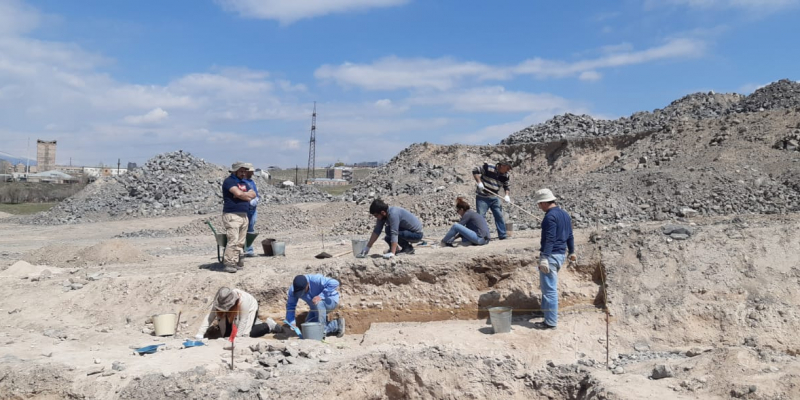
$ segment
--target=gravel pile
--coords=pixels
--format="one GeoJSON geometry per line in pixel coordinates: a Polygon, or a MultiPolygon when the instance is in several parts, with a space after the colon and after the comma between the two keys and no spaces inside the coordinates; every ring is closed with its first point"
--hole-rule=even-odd
{"type": "Polygon", "coordinates": [[[783,79],[758,89],[738,103],[733,106],[728,112],[730,113],[757,112],[776,109],[800,107],[800,82],[783,79]]]}
{"type": "Polygon", "coordinates": [[[630,134],[660,130],[670,122],[691,119],[701,119],[716,118],[724,115],[731,106],[742,100],[744,96],[736,94],[717,94],[710,92],[691,94],[673,102],[663,109],[658,109],[651,112],[638,112],[628,117],[624,117],[614,120],[599,120],[587,115],[566,114],[557,116],[543,123],[533,125],[511,135],[501,141],[500,145],[509,145],[534,142],[545,142],[563,139],[586,138],[593,138],[617,135],[630,134]]]}
{"type": "Polygon", "coordinates": [[[697,120],[717,118],[726,115],[756,112],[800,107],[800,83],[784,79],[758,89],[748,96],[737,94],[717,94],[713,92],[691,94],[673,102],[663,109],[657,109],[652,112],[638,112],[628,117],[624,117],[614,120],[599,120],[587,115],[566,114],[557,116],[543,123],[533,125],[511,135],[500,142],[501,146],[524,143],[553,141],[562,139],[589,138],[657,131],[672,123],[692,119],[697,120]]]}
{"type": "MultiPolygon", "coordinates": [[[[108,220],[217,213],[221,211],[222,198],[221,183],[229,174],[227,169],[195,157],[186,152],[177,151],[158,155],[141,167],[120,176],[101,178],[77,194],[65,200],[49,211],[18,219],[23,223],[50,225],[108,220]]],[[[263,204],[286,204],[329,201],[333,200],[332,196],[307,185],[282,188],[270,185],[263,178],[255,178],[263,204]]]]}

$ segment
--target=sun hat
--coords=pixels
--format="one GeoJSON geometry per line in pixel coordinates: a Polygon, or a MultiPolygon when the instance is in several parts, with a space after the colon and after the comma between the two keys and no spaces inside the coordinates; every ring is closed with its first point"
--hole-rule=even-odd
{"type": "Polygon", "coordinates": [[[249,163],[243,163],[243,167],[247,169],[250,172],[255,172],[255,168],[254,168],[253,164],[249,163]]]}
{"type": "Polygon", "coordinates": [[[509,161],[505,160],[502,160],[496,163],[497,166],[504,165],[508,166],[509,170],[511,170],[513,169],[511,164],[509,161]]]}
{"type": "Polygon", "coordinates": [[[238,161],[233,163],[231,168],[229,172],[235,172],[242,168],[246,168],[246,163],[238,161]]]}
{"type": "Polygon", "coordinates": [[[557,199],[556,198],[550,189],[539,189],[535,194],[534,200],[536,204],[547,202],[555,201],[557,199]]]}
{"type": "Polygon", "coordinates": [[[214,301],[213,306],[216,310],[223,311],[228,311],[233,307],[236,302],[237,298],[236,294],[228,287],[221,287],[218,291],[215,297],[214,301]]]}
{"type": "Polygon", "coordinates": [[[295,297],[301,297],[304,293],[308,284],[307,278],[303,275],[297,275],[293,281],[293,292],[295,297]]]}

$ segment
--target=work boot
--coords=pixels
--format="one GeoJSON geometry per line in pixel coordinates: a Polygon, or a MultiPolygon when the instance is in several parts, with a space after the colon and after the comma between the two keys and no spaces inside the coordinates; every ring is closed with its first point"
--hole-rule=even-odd
{"type": "Polygon", "coordinates": [[[236,273],[238,270],[239,269],[234,266],[230,265],[224,265],[223,272],[234,273],[236,273]]]}
{"type": "Polygon", "coordinates": [[[336,336],[340,338],[344,336],[345,332],[345,320],[343,316],[339,316],[337,319],[338,328],[339,328],[338,332],[337,332],[336,336]]]}
{"type": "Polygon", "coordinates": [[[240,255],[240,256],[236,265],[236,268],[240,270],[241,269],[243,269],[244,265],[244,255],[240,255]]]}
{"type": "Polygon", "coordinates": [[[282,333],[282,331],[281,326],[276,323],[273,319],[268,317],[266,321],[266,323],[269,327],[269,332],[272,333],[282,333]]]}

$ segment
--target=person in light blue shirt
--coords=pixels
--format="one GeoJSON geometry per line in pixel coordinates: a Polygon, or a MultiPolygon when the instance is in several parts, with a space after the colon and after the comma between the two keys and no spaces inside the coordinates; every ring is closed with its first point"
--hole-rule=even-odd
{"type": "Polygon", "coordinates": [[[329,322],[327,320],[327,313],[336,309],[339,303],[338,280],[318,274],[310,274],[308,275],[299,275],[294,278],[292,286],[289,288],[286,312],[286,322],[296,329],[296,309],[299,299],[305,301],[311,309],[305,322],[322,322],[325,327],[324,331],[325,335],[334,334],[338,337],[342,337],[345,332],[345,321],[343,316],[329,322]]]}
{"type": "MultiPolygon", "coordinates": [[[[245,163],[246,170],[243,181],[247,184],[249,189],[255,192],[255,198],[251,200],[247,213],[248,219],[248,226],[247,233],[255,233],[255,226],[257,218],[257,207],[260,201],[260,199],[256,185],[252,178],[255,171],[254,166],[250,163],[245,163]]],[[[250,245],[244,248],[244,255],[248,257],[253,257],[256,255],[252,242],[250,245]]]]}

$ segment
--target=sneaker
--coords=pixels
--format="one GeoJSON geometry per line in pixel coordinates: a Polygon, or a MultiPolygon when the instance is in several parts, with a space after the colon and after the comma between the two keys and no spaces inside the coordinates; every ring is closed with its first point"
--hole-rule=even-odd
{"type": "Polygon", "coordinates": [[[544,330],[551,329],[555,329],[556,327],[557,326],[550,325],[544,322],[537,322],[533,324],[534,329],[544,330]]]}
{"type": "Polygon", "coordinates": [[[238,272],[238,268],[234,266],[227,265],[225,266],[224,267],[222,271],[224,272],[233,273],[234,273],[238,272]]]}
{"type": "Polygon", "coordinates": [[[336,336],[340,338],[344,336],[345,332],[345,321],[344,317],[340,316],[341,317],[337,318],[337,322],[339,329],[336,335],[336,336]]]}
{"type": "Polygon", "coordinates": [[[266,321],[267,326],[268,325],[270,334],[271,333],[281,333],[281,328],[273,319],[268,317],[266,321]]]}
{"type": "Polygon", "coordinates": [[[415,249],[409,244],[408,246],[403,248],[398,251],[397,250],[397,254],[415,254],[415,249]]]}
{"type": "Polygon", "coordinates": [[[256,257],[256,256],[255,252],[246,252],[245,254],[244,252],[244,257],[256,257]]]}

